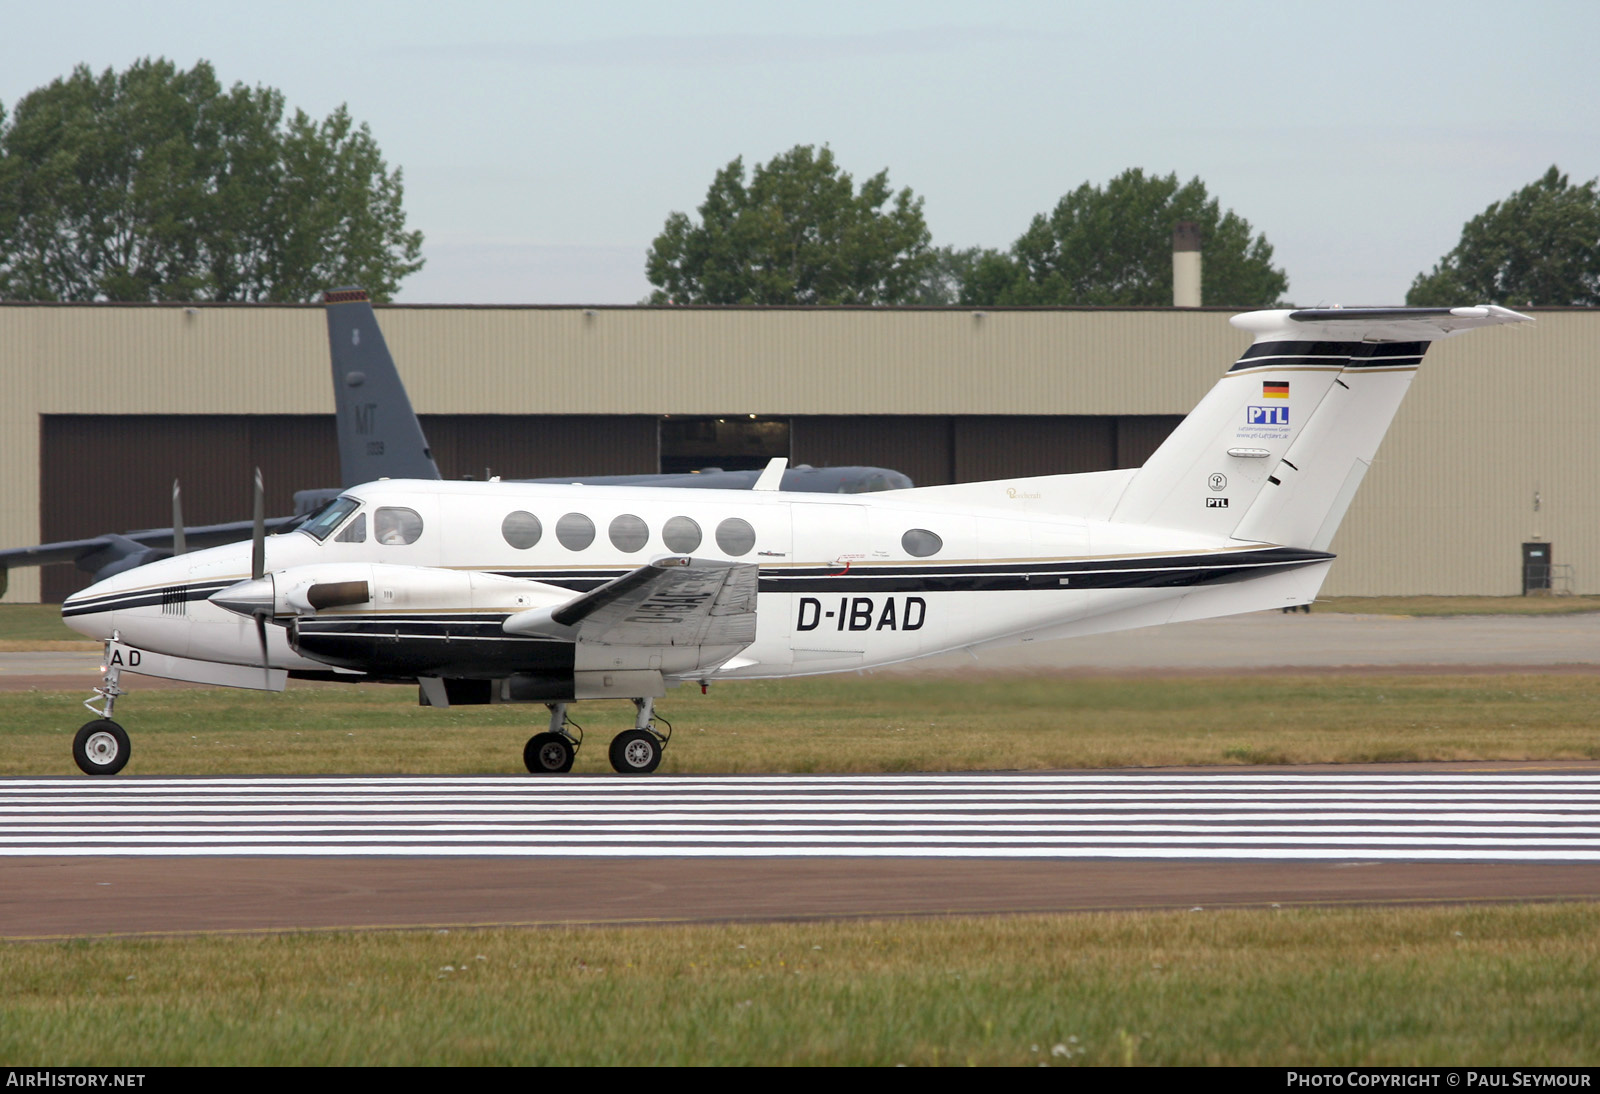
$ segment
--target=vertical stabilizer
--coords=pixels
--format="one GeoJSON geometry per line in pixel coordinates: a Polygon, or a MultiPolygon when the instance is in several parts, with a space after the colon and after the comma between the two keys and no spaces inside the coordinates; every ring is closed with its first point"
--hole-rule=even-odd
{"type": "Polygon", "coordinates": [[[1255,335],[1255,342],[1133,477],[1111,516],[1114,521],[1146,524],[1217,536],[1323,550],[1328,545],[1403,397],[1430,342],[1482,326],[1528,321],[1529,317],[1495,306],[1456,308],[1329,309],[1260,311],[1233,317],[1232,324],[1255,335]]]}
{"type": "Polygon", "coordinates": [[[337,417],[342,487],[347,487],[383,478],[440,479],[440,475],[376,319],[368,294],[361,288],[339,288],[324,293],[337,417]]]}

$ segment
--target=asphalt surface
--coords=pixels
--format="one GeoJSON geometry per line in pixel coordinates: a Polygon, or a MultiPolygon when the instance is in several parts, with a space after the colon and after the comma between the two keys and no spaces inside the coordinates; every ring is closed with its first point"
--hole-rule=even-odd
{"type": "Polygon", "coordinates": [[[1143,673],[1157,670],[1228,672],[1386,668],[1408,671],[1567,670],[1600,669],[1600,612],[1568,615],[1417,617],[1271,611],[1057,641],[1031,642],[975,654],[961,653],[923,659],[877,671],[937,675],[976,670],[1041,672],[1072,671],[1143,673]]]}
{"type": "MultiPolygon", "coordinates": [[[[1600,612],[1536,616],[1403,617],[1314,612],[1310,614],[1273,611],[1057,641],[1028,642],[992,651],[941,655],[873,671],[885,673],[941,676],[972,671],[1129,673],[1157,671],[1234,672],[1384,668],[1405,671],[1573,671],[1600,670],[1600,612]]],[[[99,654],[92,652],[0,652],[0,689],[76,689],[98,678],[99,654]]],[[[171,686],[170,682],[133,676],[129,687],[171,686]]]]}
{"type": "MultiPolygon", "coordinates": [[[[39,938],[98,934],[662,922],[1355,903],[1412,903],[1600,899],[1600,866],[1586,863],[1381,862],[1353,851],[1332,861],[864,858],[330,857],[102,857],[0,856],[0,938],[39,938]]],[[[1600,671],[1600,615],[1419,618],[1273,612],[1053,643],[1031,643],[992,653],[951,655],[878,671],[946,675],[956,672],[1183,673],[1314,671],[1600,671]]],[[[99,675],[93,653],[0,654],[0,689],[86,689],[99,675]]],[[[1383,773],[1438,772],[1489,778],[1509,772],[1600,774],[1600,763],[1384,765],[1383,773]]],[[[133,687],[162,686],[160,681],[124,677],[133,687]]],[[[1278,776],[1319,769],[1274,768],[1278,776]]]]}

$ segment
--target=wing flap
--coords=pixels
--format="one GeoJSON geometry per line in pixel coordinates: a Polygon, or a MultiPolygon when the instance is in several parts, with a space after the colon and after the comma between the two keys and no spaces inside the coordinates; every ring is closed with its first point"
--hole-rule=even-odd
{"type": "Polygon", "coordinates": [[[729,648],[728,657],[754,641],[756,630],[757,565],[696,559],[685,556],[670,556],[656,560],[554,608],[537,608],[510,616],[502,626],[506,633],[562,637],[580,644],[656,648],[729,648]]]}

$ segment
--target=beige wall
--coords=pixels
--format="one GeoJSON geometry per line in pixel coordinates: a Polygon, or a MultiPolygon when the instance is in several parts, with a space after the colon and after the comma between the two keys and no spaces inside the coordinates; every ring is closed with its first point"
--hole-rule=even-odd
{"type": "Polygon", "coordinates": [[[1325,591],[1330,594],[1514,594],[1520,592],[1520,543],[1540,538],[1552,542],[1555,562],[1573,565],[1578,593],[1600,592],[1600,310],[1535,310],[1536,324],[1478,331],[1434,344],[1331,549],[1340,554],[1325,591]]]}
{"type": "MultiPolygon", "coordinates": [[[[1218,310],[1055,310],[512,308],[381,308],[379,318],[419,413],[721,414],[1180,414],[1188,411],[1248,342],[1218,310]]],[[[1339,536],[1329,593],[1511,593],[1519,591],[1519,543],[1537,536],[1553,541],[1555,561],[1574,565],[1579,592],[1600,592],[1600,542],[1594,533],[1600,485],[1600,386],[1591,375],[1600,344],[1600,311],[1539,311],[1533,326],[1478,332],[1434,346],[1339,536]]],[[[0,547],[38,543],[38,415],[64,413],[330,413],[332,406],[323,312],[317,307],[46,306],[0,305],[0,459],[0,547]]],[[[7,600],[36,599],[34,572],[17,570],[7,600]]]]}

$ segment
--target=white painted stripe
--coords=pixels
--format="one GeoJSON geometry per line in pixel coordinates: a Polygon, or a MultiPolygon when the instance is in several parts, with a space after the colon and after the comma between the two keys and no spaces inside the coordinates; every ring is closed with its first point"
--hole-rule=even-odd
{"type": "MultiPolygon", "coordinates": [[[[616,806],[643,817],[687,810],[696,813],[747,813],[757,807],[769,813],[783,809],[800,813],[900,813],[910,806],[926,809],[947,805],[946,813],[980,813],[989,807],[1011,809],[1026,808],[1027,803],[1007,798],[989,803],[961,798],[907,798],[882,803],[856,798],[824,798],[810,802],[787,797],[657,803],[628,803],[616,806]]],[[[199,805],[140,804],[160,807],[160,813],[175,816],[198,813],[311,813],[320,809],[341,809],[350,813],[372,813],[386,809],[401,809],[413,817],[445,810],[504,809],[515,803],[491,801],[477,805],[471,801],[438,800],[415,804],[370,798],[325,801],[286,801],[274,798],[236,806],[209,800],[199,805]]],[[[1437,814],[1443,802],[1458,812],[1491,814],[1521,805],[1524,812],[1540,803],[1550,803],[1544,814],[1589,814],[1600,810],[1600,798],[1573,803],[1545,798],[1474,801],[1444,800],[1411,801],[1354,798],[1375,803],[1364,813],[1437,814]]],[[[1128,798],[1091,798],[1080,808],[1069,801],[1047,800],[1034,813],[1073,815],[1091,809],[1137,815],[1173,809],[1171,799],[1149,803],[1128,798]]],[[[605,811],[606,801],[540,802],[529,806],[553,815],[605,811]]],[[[1228,809],[1244,816],[1259,816],[1260,811],[1231,798],[1225,801],[1189,801],[1189,812],[1204,817],[1203,809],[1228,809]]],[[[1299,813],[1321,813],[1329,805],[1350,805],[1349,797],[1274,802],[1275,810],[1300,805],[1299,813]]],[[[0,816],[11,820],[43,815],[38,809],[0,811],[0,816]]],[[[82,808],[106,809],[107,817],[125,816],[120,809],[107,809],[107,803],[83,803],[82,808]]],[[[61,801],[50,801],[56,812],[63,807],[61,801]]]]}
{"type": "MultiPolygon", "coordinates": [[[[1129,802],[1131,807],[1155,808],[1146,795],[1131,793],[1002,793],[932,792],[920,794],[870,793],[823,795],[753,793],[745,795],[723,794],[666,795],[626,799],[633,807],[658,804],[744,807],[774,803],[814,804],[821,809],[844,803],[939,803],[962,804],[1039,802],[1057,806],[1073,803],[1129,802]]],[[[1222,792],[1209,794],[1190,792],[1186,796],[1208,803],[1232,805],[1259,802],[1288,803],[1344,802],[1383,803],[1392,808],[1431,808],[1435,803],[1460,803],[1460,796],[1428,792],[1402,796],[1396,793],[1260,792],[1222,792]]],[[[222,809],[218,802],[251,802],[269,806],[286,802],[302,808],[309,804],[306,794],[228,794],[158,798],[133,797],[116,799],[115,804],[159,804],[167,808],[195,802],[222,809]]],[[[420,805],[434,803],[505,805],[507,797],[458,794],[399,795],[351,793],[328,797],[340,803],[395,802],[420,805]]],[[[1600,806],[1600,793],[1473,793],[1470,803],[1576,803],[1600,806]]],[[[30,805],[60,805],[62,798],[0,797],[0,807],[17,808],[30,805]]],[[[615,799],[594,795],[573,795],[561,799],[563,804],[604,803],[615,799]]],[[[92,795],[85,795],[83,801],[109,805],[114,802],[92,795]]],[[[548,798],[540,796],[533,799],[553,808],[548,798]]]]}
{"type": "MultiPolygon", "coordinates": [[[[1000,824],[1035,822],[1070,823],[1080,825],[1119,823],[1131,826],[1189,822],[1223,823],[1252,822],[1356,821],[1419,828],[1445,822],[1467,822],[1475,825],[1521,823],[1567,826],[1596,820],[1596,813],[1501,811],[1433,813],[1423,817],[1380,811],[1361,812],[1312,810],[1287,812],[1197,813],[1074,813],[1042,810],[1022,813],[858,811],[832,812],[829,817],[836,822],[956,823],[962,821],[983,821],[1000,824]]],[[[142,823],[162,827],[177,814],[189,825],[225,824],[257,812],[278,822],[298,818],[330,824],[429,824],[471,821],[485,823],[504,822],[582,824],[599,823],[639,823],[642,816],[654,824],[728,817],[728,811],[643,811],[629,810],[564,812],[547,809],[511,812],[416,811],[328,812],[257,811],[244,809],[233,813],[67,813],[59,812],[0,815],[0,830],[47,823],[115,826],[119,829],[142,823]]],[[[816,821],[815,812],[761,811],[762,818],[772,821],[816,821]]]]}
{"type": "MultiPolygon", "coordinates": [[[[450,845],[340,845],[309,850],[301,843],[273,845],[220,845],[213,847],[174,847],[148,851],[131,851],[110,846],[85,846],[7,849],[8,856],[84,857],[146,854],[161,857],[229,856],[316,857],[347,856],[380,857],[538,857],[561,858],[614,857],[885,857],[879,849],[832,846],[743,848],[735,845],[641,848],[615,845],[548,846],[535,849],[476,846],[467,851],[450,845]]],[[[1532,850],[1475,850],[1419,849],[1415,850],[1306,848],[1290,853],[1280,849],[1159,847],[1123,848],[1097,846],[1069,849],[986,847],[971,848],[897,847],[889,858],[1083,858],[1260,860],[1417,861],[1455,861],[1600,862],[1600,850],[1555,852],[1532,850]]]]}
{"type": "MultiPolygon", "coordinates": [[[[1215,836],[1262,833],[1303,833],[1306,838],[1358,835],[1409,835],[1428,833],[1431,841],[1443,835],[1481,836],[1487,833],[1502,836],[1523,835],[1568,838],[1600,835],[1600,825],[1418,825],[1411,827],[1360,825],[1236,825],[1181,824],[1126,825],[1086,824],[1072,828],[1072,832],[1105,833],[1204,833],[1215,836]]],[[[21,836],[69,834],[105,840],[122,840],[124,833],[336,832],[365,833],[382,832],[504,832],[524,829],[543,839],[556,834],[536,819],[515,816],[515,824],[405,824],[314,824],[118,824],[115,836],[100,832],[106,823],[103,819],[85,820],[80,824],[5,825],[0,831],[21,836]]],[[[693,832],[749,832],[824,833],[883,832],[887,827],[921,831],[935,838],[946,833],[985,832],[1060,832],[1062,824],[962,824],[888,817],[879,825],[821,824],[693,824],[693,832]]],[[[580,828],[561,828],[560,839],[620,831],[630,836],[638,825],[632,820],[610,819],[580,828]]],[[[675,838],[677,827],[650,833],[655,838],[675,838]]]]}
{"type": "MultiPolygon", "coordinates": [[[[1367,835],[1359,837],[1254,834],[1226,839],[1220,835],[1190,835],[1156,832],[1128,835],[1101,833],[1029,835],[1021,834],[963,840],[954,834],[941,832],[893,833],[845,833],[831,834],[816,846],[880,845],[884,846],[979,843],[984,846],[1098,844],[1120,846],[1125,845],[1208,846],[1224,842],[1231,846],[1346,846],[1357,852],[1375,846],[1404,846],[1511,847],[1530,844],[1554,849],[1589,848],[1600,854],[1600,846],[1590,839],[1471,837],[1390,837],[1367,835]]],[[[691,831],[669,833],[577,832],[523,833],[452,835],[437,833],[356,833],[329,835],[306,833],[296,840],[317,845],[346,844],[355,839],[370,840],[376,835],[393,844],[434,843],[451,846],[517,844],[539,854],[542,842],[557,842],[569,846],[603,843],[658,845],[665,849],[704,843],[790,846],[797,842],[791,835],[756,832],[705,834],[691,831]]],[[[203,835],[144,835],[96,834],[91,842],[106,846],[231,843],[249,845],[281,840],[281,834],[273,832],[254,838],[247,834],[203,835]]],[[[18,843],[24,846],[81,844],[83,837],[40,835],[18,843]]]]}
{"type": "Polygon", "coordinates": [[[1228,773],[1222,768],[1213,773],[1187,774],[1096,773],[863,775],[693,776],[662,775],[644,779],[599,775],[579,775],[556,778],[509,775],[442,777],[438,776],[174,777],[126,777],[113,781],[88,781],[80,776],[0,779],[0,792],[17,787],[33,791],[70,791],[88,789],[98,793],[149,792],[214,787],[230,790],[271,787],[308,792],[327,787],[366,786],[388,789],[464,787],[486,791],[561,793],[565,792],[656,793],[682,787],[799,786],[804,788],[920,785],[1001,786],[1032,789],[1048,785],[1066,789],[1087,784],[1208,786],[1220,783],[1347,786],[1364,784],[1409,786],[1443,784],[1470,790],[1496,784],[1519,785],[1536,782],[1565,786],[1573,783],[1600,787],[1600,775],[1539,772],[1525,775],[1508,773],[1465,774],[1423,773],[1414,775],[1348,774],[1228,773]]]}
{"type": "Polygon", "coordinates": [[[531,780],[524,777],[175,780],[116,783],[70,780],[0,783],[0,855],[346,855],[599,857],[820,856],[1095,858],[1600,862],[1600,779],[1534,778],[1512,779],[1317,779],[1200,775],[1187,778],[1122,776],[865,777],[531,780]]]}

